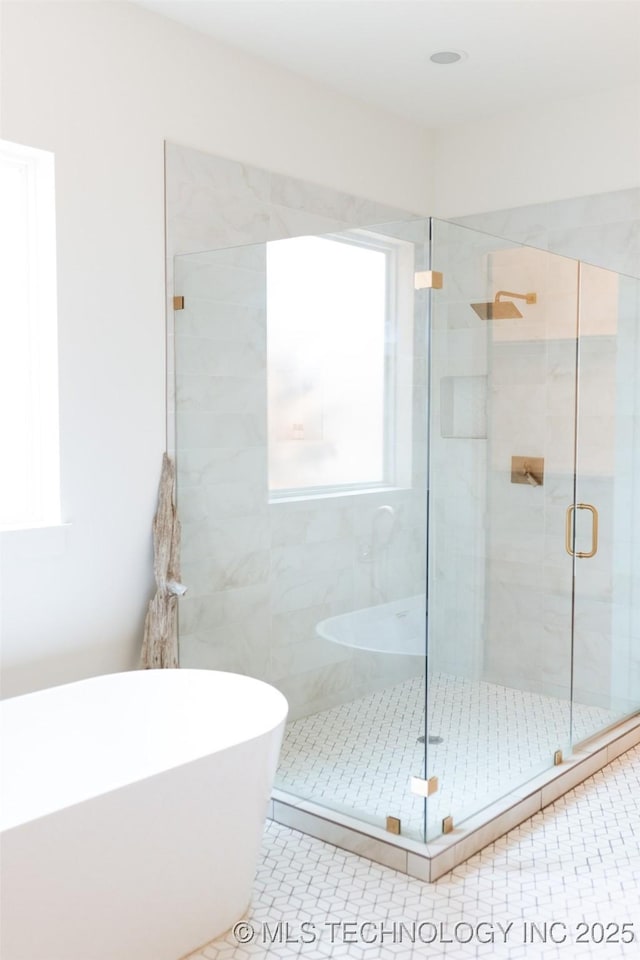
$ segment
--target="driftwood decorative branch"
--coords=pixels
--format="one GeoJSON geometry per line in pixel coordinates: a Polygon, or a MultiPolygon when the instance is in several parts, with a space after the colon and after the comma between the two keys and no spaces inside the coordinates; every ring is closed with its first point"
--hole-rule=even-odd
{"type": "Polygon", "coordinates": [[[154,571],[157,588],[155,596],[150,602],[145,621],[140,666],[144,668],[175,668],[179,666],[176,617],[178,597],[187,590],[180,582],[180,525],[175,504],[175,463],[164,453],[158,496],[158,505],[153,524],[154,571]]]}

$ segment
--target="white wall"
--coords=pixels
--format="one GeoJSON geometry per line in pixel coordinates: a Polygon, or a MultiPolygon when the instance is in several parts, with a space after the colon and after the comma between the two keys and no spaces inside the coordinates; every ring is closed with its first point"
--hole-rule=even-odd
{"type": "Polygon", "coordinates": [[[136,664],[145,607],[153,589],[150,528],[165,437],[165,402],[163,142],[165,138],[419,212],[430,210],[430,135],[412,125],[234,51],[146,11],[121,3],[10,3],[2,3],[1,137],[56,152],[57,191],[63,514],[70,527],[47,534],[7,534],[2,538],[1,575],[4,694],[8,695],[136,664]]]}
{"type": "Polygon", "coordinates": [[[436,132],[434,161],[436,190],[433,214],[447,219],[477,213],[631,188],[640,185],[640,86],[632,85],[594,95],[561,100],[533,108],[529,107],[464,124],[443,128],[436,132]]]}
{"type": "Polygon", "coordinates": [[[163,138],[397,206],[448,217],[635,186],[640,176],[640,99],[637,90],[627,89],[438,131],[435,171],[430,134],[407,123],[225,47],[132,5],[114,3],[0,3],[0,136],[55,151],[57,171],[63,512],[71,527],[47,537],[15,534],[0,541],[3,669],[6,694],[134,665],[146,602],[152,590],[150,529],[164,439],[164,325],[163,138]]]}

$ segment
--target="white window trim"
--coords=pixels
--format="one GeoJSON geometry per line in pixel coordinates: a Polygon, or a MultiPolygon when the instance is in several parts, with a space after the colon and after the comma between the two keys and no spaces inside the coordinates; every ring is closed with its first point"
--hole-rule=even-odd
{"type": "Polygon", "coordinates": [[[60,491],[57,309],[54,157],[50,152],[0,140],[0,156],[25,167],[27,182],[29,256],[28,323],[30,351],[30,367],[29,371],[31,419],[34,429],[32,440],[30,472],[33,484],[30,494],[31,508],[29,515],[1,525],[0,530],[16,531],[57,526],[61,524],[60,491]]]}
{"type": "Polygon", "coordinates": [[[412,458],[413,337],[414,313],[414,245],[410,242],[362,228],[355,228],[346,233],[325,234],[321,238],[378,250],[387,255],[387,300],[385,312],[385,335],[387,344],[392,343],[394,347],[385,351],[384,446],[384,467],[382,480],[374,480],[351,484],[332,484],[293,488],[269,489],[269,503],[311,500],[357,494],[370,494],[410,488],[411,484],[412,458]],[[392,325],[394,337],[390,338],[392,325]]]}

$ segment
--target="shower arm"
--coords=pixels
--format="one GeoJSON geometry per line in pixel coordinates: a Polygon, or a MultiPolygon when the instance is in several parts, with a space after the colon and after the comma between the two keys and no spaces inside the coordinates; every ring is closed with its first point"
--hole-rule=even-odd
{"type": "Polygon", "coordinates": [[[501,297],[507,298],[510,300],[517,299],[524,300],[529,304],[533,304],[537,302],[537,297],[536,293],[531,293],[521,294],[503,290],[501,290],[496,293],[495,298],[495,303],[501,302],[501,297]]]}

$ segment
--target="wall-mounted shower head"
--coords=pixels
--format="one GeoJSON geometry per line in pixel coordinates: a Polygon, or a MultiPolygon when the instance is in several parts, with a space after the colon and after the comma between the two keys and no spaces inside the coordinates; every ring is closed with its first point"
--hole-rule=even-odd
{"type": "Polygon", "coordinates": [[[538,301],[536,293],[532,293],[520,294],[508,291],[498,291],[493,302],[483,303],[474,303],[470,306],[482,320],[496,320],[522,318],[522,314],[511,300],[515,299],[525,300],[527,304],[534,304],[538,301]],[[500,298],[510,298],[505,301],[500,298]]]}

